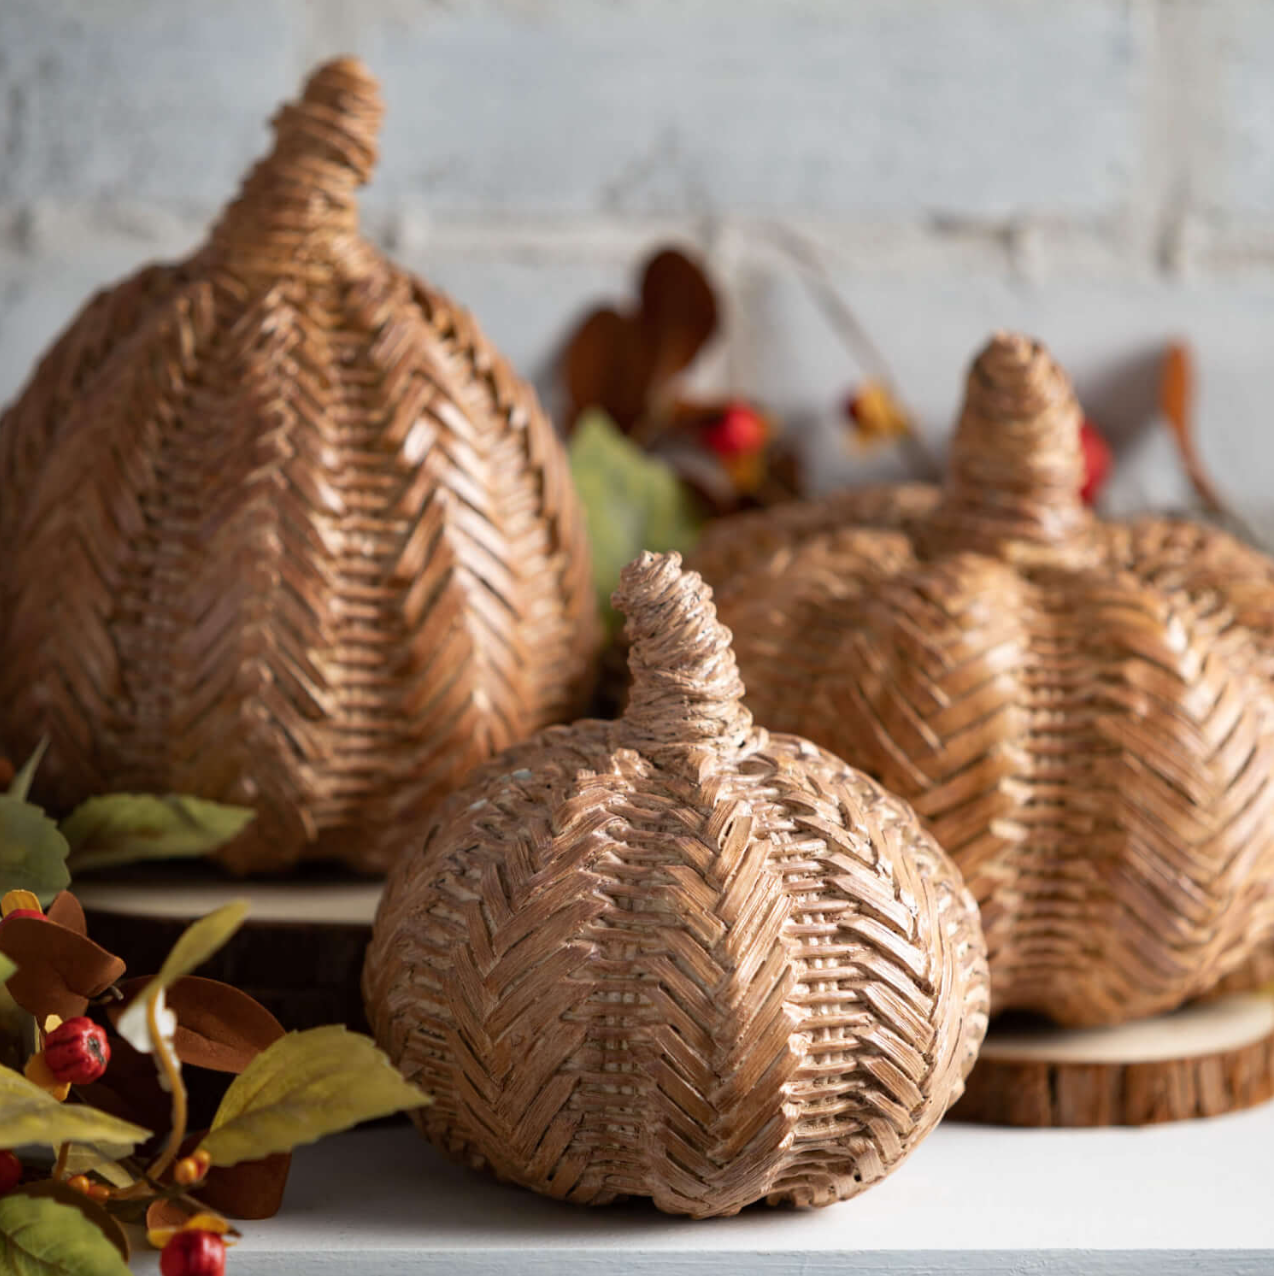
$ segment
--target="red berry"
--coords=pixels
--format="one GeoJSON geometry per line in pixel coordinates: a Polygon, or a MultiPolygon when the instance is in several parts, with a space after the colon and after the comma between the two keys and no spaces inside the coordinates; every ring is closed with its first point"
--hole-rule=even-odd
{"type": "Polygon", "coordinates": [[[194,1229],[178,1231],[163,1249],[160,1259],[160,1270],[163,1276],[223,1276],[225,1268],[225,1244],[221,1237],[212,1232],[194,1229]]]}
{"type": "Polygon", "coordinates": [[[18,1185],[21,1180],[23,1169],[22,1165],[15,1153],[4,1149],[0,1154],[0,1196],[5,1195],[18,1185]]]}
{"type": "Polygon", "coordinates": [[[1088,419],[1084,419],[1081,426],[1080,440],[1084,464],[1084,477],[1081,489],[1081,498],[1085,504],[1091,505],[1095,502],[1111,471],[1113,460],[1111,448],[1102,435],[1088,419]]]}
{"type": "Polygon", "coordinates": [[[102,1076],[110,1060],[110,1049],[105,1031],[88,1017],[77,1017],[63,1023],[45,1038],[44,1057],[50,1071],[58,1082],[82,1085],[93,1082],[102,1076]]]}
{"type": "Polygon", "coordinates": [[[44,921],[48,920],[45,914],[39,910],[18,908],[13,910],[6,914],[3,920],[6,921],[17,918],[32,918],[44,921]]]}
{"type": "Polygon", "coordinates": [[[728,405],[718,418],[705,429],[703,437],[705,445],[720,457],[730,458],[757,452],[764,446],[767,432],[765,422],[755,410],[745,403],[733,403],[728,405]]]}

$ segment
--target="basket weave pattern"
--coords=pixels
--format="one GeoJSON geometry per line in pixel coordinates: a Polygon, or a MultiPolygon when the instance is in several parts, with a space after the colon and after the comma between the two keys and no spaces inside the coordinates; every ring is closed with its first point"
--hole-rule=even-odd
{"type": "Polygon", "coordinates": [[[1022,337],[999,335],[973,364],[946,489],[877,490],[721,523],[709,531],[694,562],[717,587],[722,617],[732,627],[752,709],[775,728],[799,732],[857,764],[911,802],[959,865],[980,906],[990,954],[994,1009],[1032,1009],[1074,1025],[1112,1023],[1173,1008],[1243,967],[1274,935],[1274,566],[1226,534],[1186,522],[1151,517],[1125,526],[1097,521],[1079,502],[1079,411],[1066,377],[1042,349],[1022,337]]]}
{"type": "Polygon", "coordinates": [[[421,850],[399,862],[382,903],[363,983],[377,1038],[404,1072],[435,1096],[416,1118],[428,1137],[459,1160],[555,1196],[596,1205],[630,1195],[650,1197],[660,1209],[697,1216],[732,1213],[757,1199],[817,1206],[853,1195],[891,1172],[958,1097],[986,1027],[986,960],[975,909],[957,873],[903,802],[810,743],[753,727],[728,640],[698,576],[680,572],[678,556],[645,556],[627,568],[615,603],[628,615],[634,689],[623,719],[552,728],[485,765],[445,806],[421,850]]]}
{"type": "Polygon", "coordinates": [[[373,169],[382,107],[375,82],[356,61],[324,65],[275,119],[276,143],[192,259],[148,268],[92,300],[48,354],[0,426],[0,618],[0,737],[17,757],[47,732],[53,744],[41,775],[45,799],[60,807],[108,787],[183,791],[257,806],[260,819],[223,857],[236,870],[278,870],[303,857],[340,858],[361,869],[382,870],[432,805],[482,759],[546,723],[577,713],[586,697],[597,635],[583,526],[560,444],[534,398],[460,308],[387,261],[358,235],[355,193],[373,169]]]}

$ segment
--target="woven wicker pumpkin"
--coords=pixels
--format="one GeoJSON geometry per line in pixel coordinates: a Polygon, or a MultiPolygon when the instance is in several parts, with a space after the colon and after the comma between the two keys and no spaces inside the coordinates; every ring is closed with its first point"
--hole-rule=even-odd
{"type": "Polygon", "coordinates": [[[339,858],[362,870],[383,869],[429,808],[480,760],[547,723],[574,715],[586,696],[596,632],[584,530],[561,446],[535,400],[460,308],[387,261],[358,235],[355,193],[372,171],[382,107],[376,83],[355,60],[324,65],[275,120],[276,142],[193,258],[148,268],[93,299],[52,348],[0,425],[0,739],[19,758],[47,732],[53,745],[40,773],[44,798],[60,807],[107,788],[181,791],[257,806],[260,819],[223,857],[235,871],[277,870],[304,858],[339,858]]]}
{"type": "Polygon", "coordinates": [[[754,712],[776,728],[798,731],[850,760],[911,801],[961,868],[980,906],[990,956],[994,1009],[1030,1008],[1071,1026],[1113,1023],[1175,1007],[1244,964],[1274,933],[1274,566],[1226,534],[1184,521],[1150,518],[1127,525],[1101,523],[1080,503],[1080,413],[1067,379],[1042,348],[1019,336],[999,335],[973,363],[945,489],[878,489],[723,522],[707,535],[695,562],[717,587],[722,616],[739,637],[736,648],[754,712]]]}
{"type": "Polygon", "coordinates": [[[650,1197],[663,1210],[700,1216],[732,1213],[759,1199],[816,1206],[851,1196],[891,1172],[958,1097],[986,1027],[987,973],[978,916],[957,872],[903,803],[831,755],[795,737],[770,735],[752,725],[729,644],[698,575],[681,573],[679,557],[646,555],[626,569],[615,602],[628,616],[634,689],[623,719],[553,727],[480,768],[442,810],[420,851],[399,861],[381,905],[363,982],[371,1019],[391,1058],[435,1097],[417,1118],[427,1136],[458,1159],[551,1195],[596,1205],[629,1195],[650,1197]]]}

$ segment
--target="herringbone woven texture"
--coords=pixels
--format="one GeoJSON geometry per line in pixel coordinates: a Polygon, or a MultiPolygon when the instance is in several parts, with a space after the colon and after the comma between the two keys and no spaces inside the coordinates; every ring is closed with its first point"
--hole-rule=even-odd
{"type": "Polygon", "coordinates": [[[381,905],[363,987],[378,1040],[405,1073],[435,1096],[417,1120],[428,1137],[459,1160],[554,1196],[591,1204],[644,1195],[666,1211],[701,1216],[732,1213],[758,1199],[818,1206],[853,1195],[890,1173],[958,1097],[986,1028],[987,974],[977,913],[954,868],[902,802],[809,742],[756,729],[740,702],[742,688],[729,644],[698,575],[681,573],[678,555],[646,555],[626,569],[616,602],[628,616],[635,686],[625,718],[550,729],[483,766],[442,811],[421,848],[398,864],[381,905]]]}
{"type": "Polygon", "coordinates": [[[972,366],[946,489],[876,490],[723,522],[711,529],[694,561],[717,588],[722,618],[732,626],[751,708],[773,727],[801,733],[863,768],[913,804],[962,871],[981,909],[989,949],[995,1010],[1029,1008],[1073,1025],[1112,1023],[1172,1008],[1242,969],[1274,939],[1274,566],[1225,534],[1186,522],[1149,518],[1126,526],[1099,522],[1080,504],[1079,410],[1065,376],[1042,348],[1020,336],[995,337],[972,366]]]}
{"type": "Polygon", "coordinates": [[[597,634],[583,526],[560,443],[533,397],[460,308],[384,259],[358,235],[355,194],[373,168],[382,109],[375,80],[349,59],[324,65],[275,120],[276,142],[198,252],[180,265],[151,267],[94,299],[54,346],[0,426],[0,739],[19,758],[46,732],[53,744],[40,776],[45,799],[59,807],[108,788],[183,791],[257,806],[259,821],[223,857],[236,870],[279,870],[304,857],[342,859],[362,869],[383,870],[432,806],[479,761],[543,725],[577,713],[586,695],[597,634]]]}

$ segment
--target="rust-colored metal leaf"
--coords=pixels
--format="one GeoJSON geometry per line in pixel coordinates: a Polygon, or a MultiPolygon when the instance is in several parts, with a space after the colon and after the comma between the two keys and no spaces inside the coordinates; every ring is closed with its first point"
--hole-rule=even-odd
{"type": "MultiPolygon", "coordinates": [[[[226,983],[197,976],[184,976],[166,989],[166,1003],[178,1018],[173,1047],[183,1064],[237,1075],[262,1050],[284,1035],[284,1029],[276,1018],[249,995],[226,983]]],[[[127,1005],[149,982],[147,978],[133,978],[119,985],[125,999],[107,1012],[114,1024],[127,1005]]]]}
{"type": "Polygon", "coordinates": [[[48,918],[44,919],[10,917],[0,927],[0,949],[17,964],[18,970],[9,978],[7,987],[14,1000],[41,1022],[51,1013],[65,1020],[83,1014],[90,1000],[100,995],[124,975],[125,963],[73,928],[48,918]]]}

